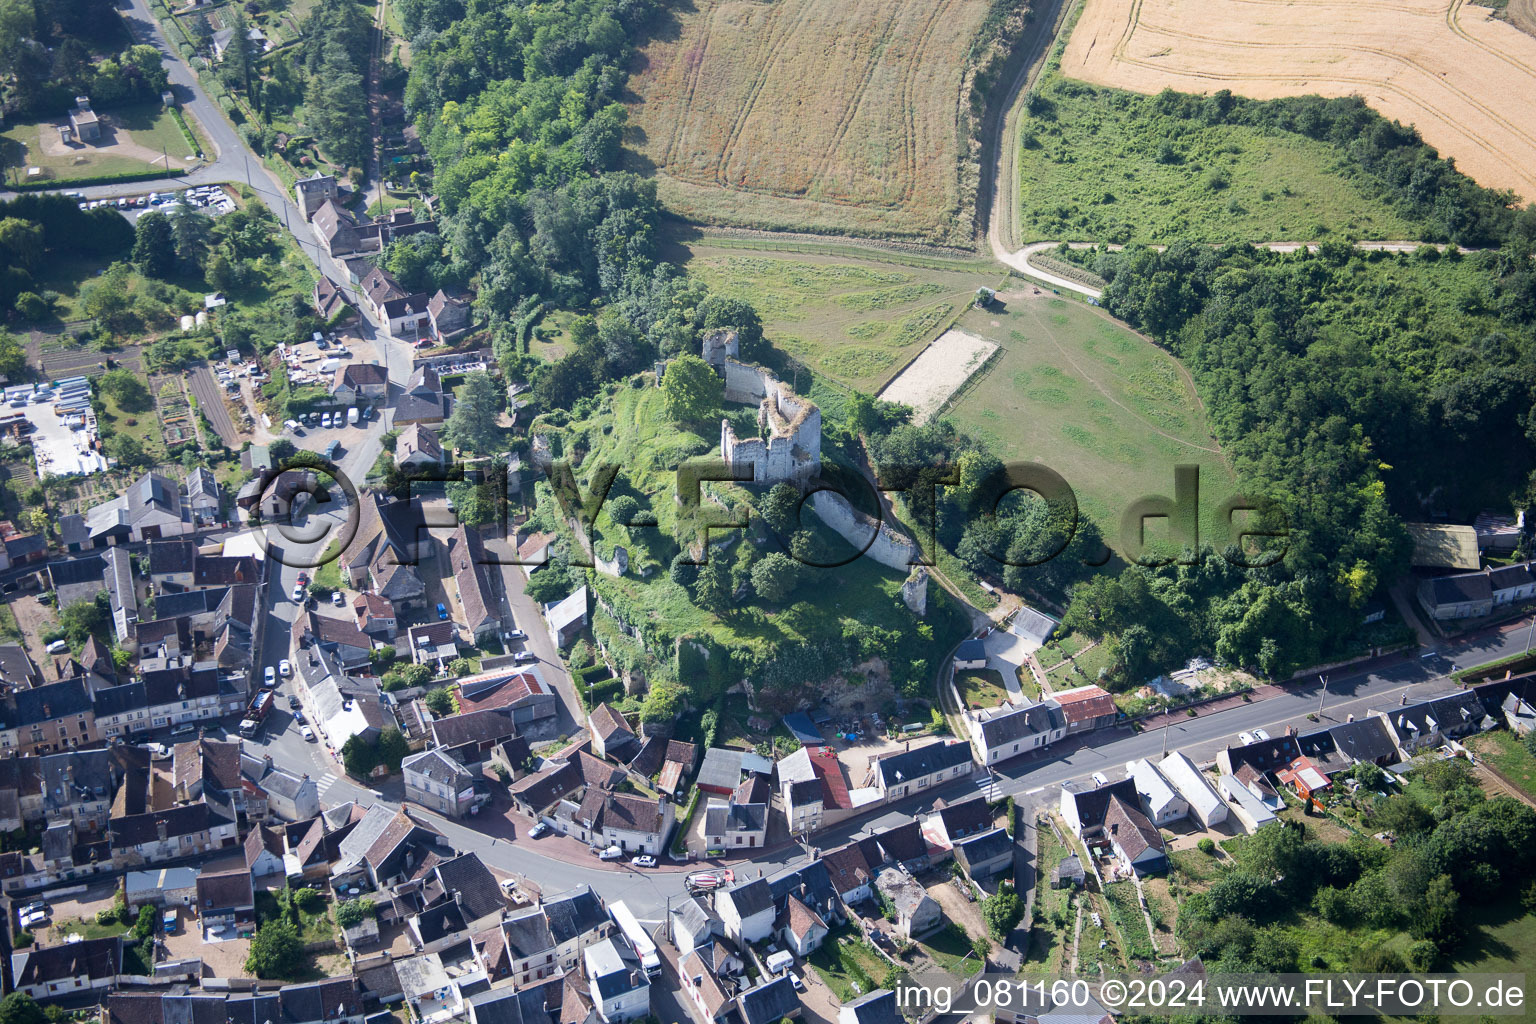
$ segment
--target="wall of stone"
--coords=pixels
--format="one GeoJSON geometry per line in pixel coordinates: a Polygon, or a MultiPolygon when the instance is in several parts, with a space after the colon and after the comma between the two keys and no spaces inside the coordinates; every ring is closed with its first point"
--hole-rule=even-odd
{"type": "Polygon", "coordinates": [[[816,513],[824,522],[864,555],[893,570],[906,573],[920,560],[920,553],[916,542],[887,523],[878,523],[872,518],[857,510],[839,493],[824,490],[815,493],[809,503],[816,513]]]}

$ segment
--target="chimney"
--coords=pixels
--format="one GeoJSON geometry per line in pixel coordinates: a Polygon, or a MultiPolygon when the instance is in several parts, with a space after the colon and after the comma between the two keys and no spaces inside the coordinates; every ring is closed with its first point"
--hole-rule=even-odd
{"type": "Polygon", "coordinates": [[[274,766],[274,761],[270,753],[264,755],[264,761],[266,769],[270,771],[274,766]]]}
{"type": "Polygon", "coordinates": [[[167,823],[163,818],[156,821],[156,827],[158,839],[163,842],[168,839],[168,827],[167,823]]]}

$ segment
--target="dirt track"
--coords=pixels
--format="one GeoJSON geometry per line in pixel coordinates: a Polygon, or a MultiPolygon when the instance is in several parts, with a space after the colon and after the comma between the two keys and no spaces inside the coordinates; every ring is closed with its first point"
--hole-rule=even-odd
{"type": "Polygon", "coordinates": [[[1422,137],[1483,185],[1511,189],[1529,201],[1536,194],[1536,39],[1464,0],[1294,0],[1288,3],[1242,0],[1088,0],[1061,62],[1067,76],[1152,94],[1166,87],[1197,93],[1226,89],[1259,99],[1314,93],[1332,96],[1358,94],[1385,116],[1417,127],[1422,137]]]}

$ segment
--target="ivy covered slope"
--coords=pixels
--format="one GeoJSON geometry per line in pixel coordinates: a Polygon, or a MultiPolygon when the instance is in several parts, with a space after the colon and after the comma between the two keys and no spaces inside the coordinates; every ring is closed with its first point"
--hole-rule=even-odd
{"type": "MultiPolygon", "coordinates": [[[[552,414],[535,423],[533,431],[550,437],[555,458],[571,458],[582,493],[587,495],[601,465],[620,467],[592,531],[596,558],[608,560],[621,545],[631,561],[624,577],[565,568],[574,539],[555,510],[553,495],[542,482],[536,526],[558,529],[566,538],[555,564],[534,574],[541,601],[555,598],[577,583],[590,582],[598,597],[594,631],[624,668],[641,667],[650,679],[682,680],[695,704],[712,700],[742,677],[758,688],[760,707],[789,709],[802,699],[806,688],[836,676],[889,678],[898,694],[926,697],[940,656],[966,634],[967,618],[950,596],[931,584],[926,618],[908,612],[899,595],[904,577],[864,557],[834,568],[815,568],[804,561],[828,564],[854,558],[853,549],[808,511],[797,525],[789,491],[710,483],[698,514],[676,501],[676,469],[688,459],[714,454],[720,406],[680,422],[649,375],[608,386],[583,415],[552,414]],[[713,530],[709,563],[699,568],[686,563],[703,549],[699,515],[719,515],[753,524],[745,531],[713,530]]],[[[825,471],[848,435],[835,425],[824,430],[825,471]]],[[[751,410],[736,405],[725,409],[738,431],[755,430],[751,410]]]]}

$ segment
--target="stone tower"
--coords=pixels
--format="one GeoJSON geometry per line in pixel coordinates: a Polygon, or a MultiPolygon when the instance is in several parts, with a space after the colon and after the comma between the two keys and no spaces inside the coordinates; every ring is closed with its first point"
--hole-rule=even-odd
{"type": "Polygon", "coordinates": [[[922,566],[915,566],[902,587],[901,595],[904,603],[915,615],[925,618],[928,593],[929,572],[922,566]]]}

